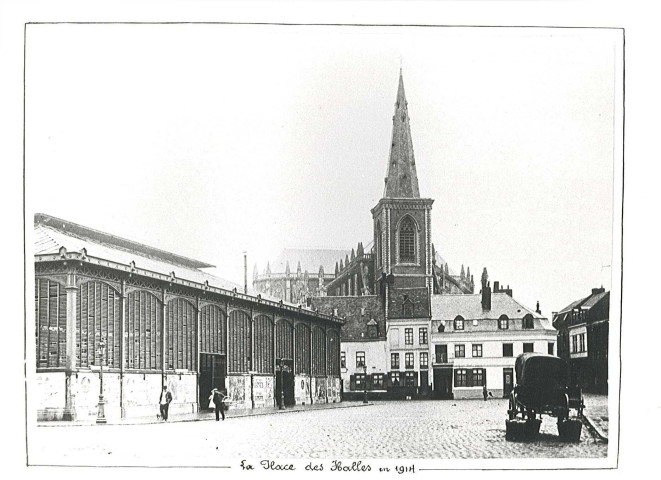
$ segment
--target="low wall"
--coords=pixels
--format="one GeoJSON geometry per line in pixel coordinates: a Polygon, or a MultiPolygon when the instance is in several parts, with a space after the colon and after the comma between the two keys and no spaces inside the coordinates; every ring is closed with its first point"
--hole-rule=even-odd
{"type": "MultiPolygon", "coordinates": [[[[104,411],[106,419],[155,415],[159,413],[159,400],[162,387],[162,376],[160,372],[150,373],[131,373],[103,372],[103,392],[105,403],[104,411]]],[[[37,420],[63,420],[66,403],[66,376],[64,372],[37,373],[34,392],[37,403],[37,420]]],[[[86,371],[72,373],[70,378],[71,398],[71,411],[75,420],[90,420],[97,417],[98,411],[100,380],[99,372],[86,371]]],[[[173,397],[169,413],[193,413],[197,411],[197,375],[193,373],[165,375],[165,382],[173,397]]]]}

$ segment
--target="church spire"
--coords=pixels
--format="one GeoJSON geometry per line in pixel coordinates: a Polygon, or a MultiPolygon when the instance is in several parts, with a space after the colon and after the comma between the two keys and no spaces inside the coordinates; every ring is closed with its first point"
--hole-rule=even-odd
{"type": "Polygon", "coordinates": [[[394,114],[391,147],[387,175],[385,182],[384,198],[420,198],[409,121],[402,72],[400,68],[399,82],[394,114]]]}

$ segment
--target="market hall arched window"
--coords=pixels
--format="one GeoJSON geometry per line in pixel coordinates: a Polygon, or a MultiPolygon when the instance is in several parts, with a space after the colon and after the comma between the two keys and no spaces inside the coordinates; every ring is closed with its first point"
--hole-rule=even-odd
{"type": "Polygon", "coordinates": [[[413,220],[410,216],[406,216],[402,221],[399,228],[399,261],[403,263],[416,263],[416,249],[415,240],[416,226],[413,220]]]}

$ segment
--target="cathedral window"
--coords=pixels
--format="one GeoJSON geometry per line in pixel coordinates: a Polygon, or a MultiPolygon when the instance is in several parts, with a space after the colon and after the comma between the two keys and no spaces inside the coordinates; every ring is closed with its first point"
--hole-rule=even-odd
{"type": "Polygon", "coordinates": [[[415,239],[416,227],[413,221],[410,217],[406,217],[402,222],[399,231],[399,261],[406,263],[416,263],[416,250],[415,239]]]}

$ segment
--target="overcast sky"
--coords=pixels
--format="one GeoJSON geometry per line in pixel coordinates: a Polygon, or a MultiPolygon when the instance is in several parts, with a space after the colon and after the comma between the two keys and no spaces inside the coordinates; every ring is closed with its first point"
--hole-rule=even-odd
{"type": "Polygon", "coordinates": [[[285,247],[352,247],[372,240],[371,209],[383,194],[399,69],[402,64],[421,196],[436,199],[432,211],[432,237],[437,250],[455,271],[469,265],[476,279],[486,265],[491,279],[512,286],[515,298],[532,308],[538,299],[546,315],[587,294],[596,286],[610,287],[612,251],[614,142],[620,119],[615,112],[619,63],[615,45],[622,42],[614,31],[569,29],[308,27],[213,25],[29,25],[27,31],[26,86],[26,196],[28,213],[45,213],[217,265],[216,275],[242,283],[243,251],[249,252],[249,276],[256,261],[260,270],[285,247]]]}

